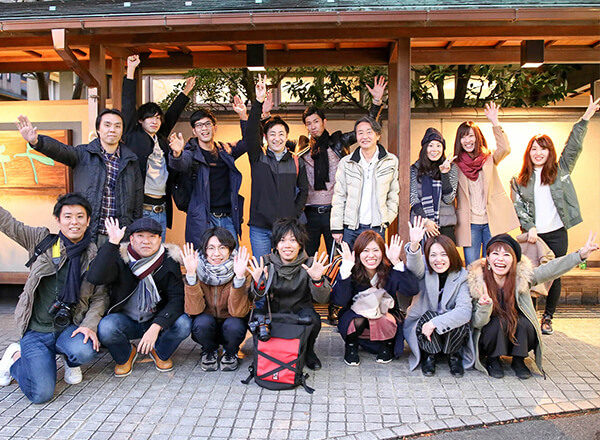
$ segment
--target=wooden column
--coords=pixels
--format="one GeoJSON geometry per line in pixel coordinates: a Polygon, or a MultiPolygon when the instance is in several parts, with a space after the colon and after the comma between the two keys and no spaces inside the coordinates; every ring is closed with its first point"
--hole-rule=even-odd
{"type": "Polygon", "coordinates": [[[399,182],[400,186],[398,219],[394,224],[390,225],[389,234],[399,233],[405,242],[408,238],[408,224],[410,209],[409,197],[410,173],[410,129],[411,107],[411,57],[410,38],[402,38],[391,44],[388,71],[389,77],[388,142],[388,149],[399,158],[399,182]]]}
{"type": "Polygon", "coordinates": [[[112,108],[121,110],[122,104],[122,89],[123,79],[125,71],[125,59],[121,57],[113,57],[111,60],[111,77],[112,79],[111,90],[112,108]]]}
{"type": "Polygon", "coordinates": [[[97,99],[98,108],[103,110],[106,106],[107,88],[105,50],[104,46],[98,45],[90,45],[90,71],[97,80],[99,84],[97,91],[98,101],[97,99]]]}

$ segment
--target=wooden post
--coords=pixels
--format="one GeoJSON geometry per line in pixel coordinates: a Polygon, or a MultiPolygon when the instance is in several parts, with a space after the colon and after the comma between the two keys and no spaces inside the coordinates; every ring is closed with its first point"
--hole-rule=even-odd
{"type": "Polygon", "coordinates": [[[97,104],[99,109],[103,109],[106,107],[107,89],[105,50],[104,46],[98,45],[90,45],[90,71],[99,84],[97,91],[98,99],[97,104]]]}
{"type": "Polygon", "coordinates": [[[125,59],[121,57],[113,57],[111,61],[111,77],[112,79],[111,90],[112,108],[121,110],[122,105],[122,90],[123,78],[125,69],[124,67],[125,59]]]}
{"type": "Polygon", "coordinates": [[[404,240],[408,240],[408,223],[410,211],[409,191],[410,181],[410,129],[411,107],[411,57],[410,38],[402,38],[391,44],[388,72],[389,76],[388,125],[388,150],[399,158],[399,181],[400,187],[398,220],[388,228],[388,235],[399,233],[404,240]]]}

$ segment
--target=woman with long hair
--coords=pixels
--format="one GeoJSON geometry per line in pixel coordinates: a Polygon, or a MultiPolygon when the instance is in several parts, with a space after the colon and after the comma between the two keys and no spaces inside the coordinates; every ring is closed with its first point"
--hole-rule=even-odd
{"type": "Polygon", "coordinates": [[[488,119],[492,122],[494,135],[496,142],[496,148],[492,153],[488,147],[487,142],[479,127],[471,121],[463,122],[458,128],[455,142],[454,153],[458,170],[458,177],[456,240],[456,244],[464,248],[466,266],[480,258],[491,236],[509,231],[519,227],[519,222],[511,202],[500,180],[496,166],[510,153],[509,140],[499,124],[498,116],[499,108],[493,102],[485,106],[484,111],[488,119]]]}
{"type": "Polygon", "coordinates": [[[474,361],[474,349],[472,344],[470,323],[472,310],[471,298],[467,284],[467,272],[463,267],[462,259],[453,241],[444,235],[432,236],[425,242],[424,251],[426,266],[424,263],[421,242],[426,231],[424,218],[417,217],[413,224],[409,223],[410,233],[410,243],[406,245],[407,269],[419,279],[420,292],[411,302],[404,324],[404,333],[411,352],[409,359],[410,370],[414,370],[420,363],[423,376],[433,376],[436,368],[436,354],[447,354],[450,373],[455,377],[462,377],[466,368],[470,368],[474,361]]]}
{"type": "Polygon", "coordinates": [[[397,297],[398,293],[408,296],[418,294],[418,284],[416,278],[405,269],[400,257],[402,243],[397,235],[392,237],[390,245],[386,246],[381,236],[376,231],[368,230],[358,235],[352,252],[347,242],[342,241],[342,263],[332,291],[332,303],[343,306],[338,315],[338,328],[345,342],[345,351],[344,360],[347,365],[356,366],[361,362],[358,353],[359,344],[371,352],[377,353],[377,363],[389,363],[403,352],[402,315],[397,297]]]}
{"type": "MultiPolygon", "coordinates": [[[[558,160],[557,155],[552,139],[547,134],[539,134],[531,138],[524,154],[522,168],[519,174],[511,179],[511,194],[514,206],[520,222],[522,230],[528,234],[528,242],[535,243],[539,237],[547,244],[557,257],[565,255],[568,248],[568,229],[582,222],[582,218],[576,192],[570,176],[581,153],[589,120],[600,108],[600,98],[595,101],[590,95],[589,104],[581,119],[574,124],[565,146],[558,160]]],[[[561,280],[557,277],[549,289],[541,325],[542,334],[553,334],[552,319],[561,294],[561,280]]]]}
{"type": "Polygon", "coordinates": [[[456,223],[455,200],[458,182],[458,173],[456,165],[452,163],[457,157],[447,159],[445,155],[446,145],[445,140],[440,132],[433,127],[429,127],[426,131],[422,140],[419,158],[410,168],[410,190],[411,220],[418,216],[425,219],[426,236],[430,237],[442,234],[455,240],[454,227],[456,223]]]}
{"type": "Polygon", "coordinates": [[[507,234],[499,234],[489,241],[486,250],[486,257],[469,267],[468,283],[473,302],[473,341],[475,349],[475,367],[495,378],[501,378],[505,375],[499,356],[512,356],[511,366],[517,377],[524,380],[532,376],[524,361],[531,351],[535,351],[535,363],[542,374],[542,347],[541,334],[530,293],[531,287],[558,277],[587,259],[590,254],[600,248],[594,241],[597,235],[590,233],[588,240],[583,247],[577,251],[534,268],[527,256],[522,256],[520,246],[516,240],[507,234]]]}

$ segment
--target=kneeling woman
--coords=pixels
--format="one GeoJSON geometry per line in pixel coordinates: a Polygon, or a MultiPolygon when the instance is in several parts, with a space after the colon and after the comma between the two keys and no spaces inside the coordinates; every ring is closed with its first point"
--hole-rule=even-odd
{"type": "Polygon", "coordinates": [[[236,241],[229,231],[219,226],[206,230],[201,239],[201,255],[194,251],[192,243],[187,243],[182,254],[186,270],[185,297],[185,311],[192,316],[192,339],[202,346],[201,368],[205,371],[213,371],[219,369],[218,352],[219,345],[223,345],[224,353],[220,361],[220,370],[231,371],[238,369],[238,350],[246,334],[247,324],[245,318],[251,308],[248,294],[249,280],[246,276],[249,255],[245,247],[240,247],[239,251],[235,251],[236,241]]]}
{"type": "Polygon", "coordinates": [[[355,242],[353,252],[346,242],[342,242],[342,263],[332,293],[332,302],[343,307],[338,316],[338,328],[345,341],[345,351],[344,360],[347,365],[359,365],[358,344],[362,346],[373,353],[377,353],[377,363],[388,363],[403,352],[402,316],[398,302],[397,292],[410,297],[418,292],[418,284],[416,278],[405,270],[400,258],[402,246],[398,235],[393,237],[388,248],[379,234],[369,230],[361,233],[355,242]]]}
{"type": "Polygon", "coordinates": [[[499,356],[512,356],[511,366],[519,378],[526,379],[532,376],[524,361],[531,350],[535,350],[535,361],[538,368],[542,373],[542,345],[540,328],[537,324],[537,318],[530,294],[531,287],[559,277],[586,259],[594,251],[600,249],[591,234],[585,245],[577,251],[534,268],[528,258],[521,255],[520,244],[507,234],[499,234],[490,240],[486,249],[486,258],[472,264],[469,268],[468,283],[474,306],[472,322],[475,353],[475,367],[495,378],[502,378],[504,373],[499,356]],[[485,358],[485,368],[479,357],[485,358]]]}
{"type": "MultiPolygon", "coordinates": [[[[314,345],[321,328],[320,316],[314,309],[313,300],[319,303],[328,303],[331,290],[329,281],[323,276],[327,266],[327,254],[323,253],[319,258],[308,257],[305,248],[308,237],[305,227],[297,220],[284,218],[276,221],[273,226],[272,233],[272,251],[269,255],[260,258],[260,264],[254,256],[250,262],[250,271],[255,281],[252,285],[252,290],[257,299],[267,295],[272,313],[290,312],[301,317],[309,317],[312,322],[312,328],[307,343],[306,367],[315,370],[321,369],[322,365],[314,350],[314,345]],[[261,280],[262,275],[266,272],[268,277],[273,277],[267,292],[264,291],[265,287],[261,280]]],[[[257,307],[264,314],[267,310],[264,300],[257,301],[257,307]]]]}
{"type": "Polygon", "coordinates": [[[421,363],[422,373],[426,376],[433,376],[435,372],[436,355],[442,353],[447,354],[450,372],[454,377],[463,377],[464,369],[473,366],[474,356],[470,322],[472,310],[471,299],[467,283],[467,272],[463,267],[463,263],[454,243],[450,238],[440,235],[428,239],[425,245],[425,258],[428,270],[425,270],[420,244],[426,229],[423,218],[417,217],[414,226],[410,226],[410,244],[406,245],[407,269],[419,278],[420,292],[413,300],[408,310],[404,326],[405,337],[411,350],[409,365],[412,371],[421,363]]]}

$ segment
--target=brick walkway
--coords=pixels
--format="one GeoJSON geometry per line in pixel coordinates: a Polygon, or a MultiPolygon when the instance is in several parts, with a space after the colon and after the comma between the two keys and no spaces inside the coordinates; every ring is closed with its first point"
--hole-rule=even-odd
{"type": "MultiPolygon", "coordinates": [[[[62,381],[62,364],[54,400],[46,404],[33,405],[22,394],[15,383],[0,389],[0,439],[153,439],[310,439],[334,438],[355,439],[395,438],[429,431],[600,407],[600,308],[562,308],[556,317],[554,336],[544,336],[546,380],[538,376],[526,381],[518,380],[508,367],[505,379],[495,380],[472,369],[461,379],[452,378],[445,362],[439,362],[436,376],[424,378],[419,371],[409,372],[406,353],[401,359],[386,365],[377,364],[372,355],[362,351],[360,367],[348,367],[342,362],[343,346],[340,336],[329,325],[324,325],[316,347],[325,368],[311,375],[307,383],[317,391],[311,396],[301,388],[293,391],[275,392],[263,389],[252,383],[247,386],[239,383],[247,374],[248,357],[236,373],[204,372],[199,367],[199,348],[188,338],[174,355],[175,369],[168,373],[158,373],[151,363],[137,362],[130,377],[117,379],[112,376],[113,361],[105,350],[95,363],[84,368],[84,382],[70,387],[62,381]]],[[[16,338],[12,317],[13,305],[0,304],[0,351],[16,338]]]]}

